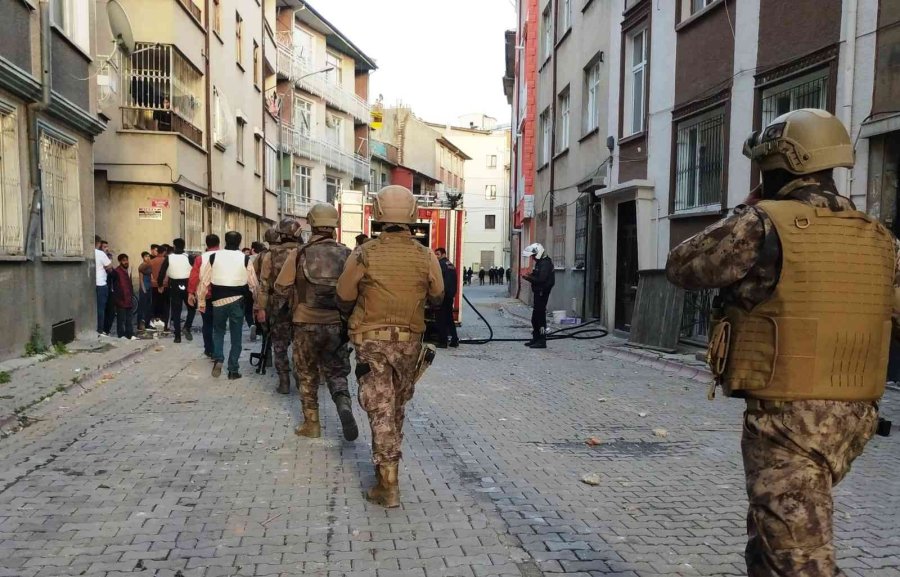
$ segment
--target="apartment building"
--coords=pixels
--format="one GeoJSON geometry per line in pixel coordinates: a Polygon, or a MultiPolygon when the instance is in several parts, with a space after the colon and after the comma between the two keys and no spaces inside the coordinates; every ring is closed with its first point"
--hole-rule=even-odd
{"type": "MultiPolygon", "coordinates": [[[[625,0],[613,4],[612,52],[618,54],[619,66],[612,78],[608,112],[617,142],[609,186],[600,192],[604,235],[603,258],[617,264],[603,269],[604,317],[615,328],[628,331],[637,315],[681,315],[680,337],[702,343],[706,340],[713,291],[685,292],[683,306],[662,312],[647,300],[643,309],[635,311],[635,294],[641,282],[661,283],[668,249],[719,219],[740,203],[758,182],[758,175],[741,151],[747,135],[787,111],[805,107],[826,109],[841,118],[855,139],[871,110],[875,19],[879,11],[876,0],[798,0],[788,3],[771,0],[694,0],[659,4],[646,0],[625,0]]],[[[835,171],[838,189],[863,209],[866,205],[868,152],[859,148],[856,169],[835,171]]]]}
{"type": "Polygon", "coordinates": [[[399,149],[394,145],[374,139],[370,139],[369,143],[371,155],[370,182],[370,191],[375,192],[386,186],[395,184],[404,186],[412,190],[426,191],[426,193],[433,193],[439,180],[399,163],[399,149]]]}
{"type": "Polygon", "coordinates": [[[55,0],[51,3],[28,0],[0,0],[0,191],[0,273],[4,289],[0,298],[0,358],[21,355],[27,342],[34,332],[45,341],[69,342],[76,332],[94,332],[96,325],[93,237],[95,229],[92,163],[94,138],[104,130],[105,122],[97,115],[97,89],[92,75],[112,45],[94,42],[95,20],[88,0],[55,0]]]}
{"type": "Polygon", "coordinates": [[[393,171],[391,183],[408,187],[415,195],[427,198],[428,202],[438,202],[456,205],[461,202],[465,188],[465,163],[472,158],[451,140],[446,126],[428,123],[417,117],[409,107],[384,108],[382,126],[373,132],[373,139],[396,147],[396,164],[402,169],[393,171]]]}
{"type": "Polygon", "coordinates": [[[608,83],[610,65],[608,24],[610,19],[609,2],[577,0],[543,0],[537,4],[539,11],[537,63],[536,115],[536,174],[534,184],[534,240],[544,246],[552,258],[556,269],[556,286],[551,295],[549,307],[579,315],[593,313],[599,299],[596,288],[602,261],[597,253],[588,253],[599,235],[600,221],[595,210],[594,192],[605,186],[609,155],[606,144],[608,83]]]}
{"type": "MultiPolygon", "coordinates": [[[[134,51],[113,62],[109,75],[118,78],[117,89],[106,90],[100,106],[111,127],[96,143],[95,176],[98,231],[110,242],[113,252],[124,252],[135,258],[152,243],[170,242],[175,237],[185,238],[188,251],[202,251],[206,234],[236,230],[242,233],[245,246],[258,239],[275,216],[275,198],[265,192],[259,142],[263,136],[264,24],[262,5],[255,0],[181,0],[160,3],[120,0],[130,20],[135,41],[134,51]]],[[[103,1],[96,2],[99,23],[96,41],[105,43],[113,35],[103,1]]]]}
{"type": "Polygon", "coordinates": [[[278,208],[279,213],[305,219],[310,206],[317,202],[335,203],[343,189],[363,191],[369,184],[370,173],[369,126],[371,121],[368,100],[369,75],[376,67],[373,61],[307,3],[296,0],[278,2],[276,41],[278,53],[276,95],[273,105],[281,125],[279,148],[282,201],[278,208]]]}
{"type": "Polygon", "coordinates": [[[482,114],[459,117],[456,126],[431,125],[434,129],[443,131],[446,135],[472,158],[465,162],[465,184],[462,203],[465,208],[464,240],[462,262],[456,266],[472,267],[475,271],[496,266],[509,267],[510,256],[509,251],[509,149],[510,131],[507,126],[498,126],[496,119],[482,114]]]}

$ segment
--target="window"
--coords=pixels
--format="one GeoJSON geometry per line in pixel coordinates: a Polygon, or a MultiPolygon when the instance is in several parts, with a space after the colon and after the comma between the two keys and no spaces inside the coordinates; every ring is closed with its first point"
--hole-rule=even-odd
{"type": "Polygon", "coordinates": [[[552,17],[551,10],[552,0],[545,9],[542,15],[542,30],[543,32],[542,53],[544,61],[552,55],[554,34],[553,33],[552,17]]]}
{"type": "Polygon", "coordinates": [[[238,116],[236,123],[236,159],[238,163],[244,164],[244,145],[245,123],[244,119],[238,116]]]}
{"type": "Polygon", "coordinates": [[[647,56],[646,52],[648,30],[644,29],[629,35],[627,43],[628,70],[631,72],[626,76],[625,94],[624,135],[628,136],[644,131],[645,115],[645,107],[647,56]]]}
{"type": "Polygon", "coordinates": [[[333,205],[335,204],[336,197],[341,190],[342,184],[340,179],[332,176],[326,176],[326,202],[333,205]]]}
{"type": "Polygon", "coordinates": [[[312,119],[313,103],[295,96],[294,99],[294,126],[301,136],[312,137],[312,119]]]}
{"type": "Polygon", "coordinates": [[[325,73],[326,75],[326,81],[338,85],[342,85],[343,81],[342,58],[339,56],[331,52],[326,52],[326,68],[331,67],[332,69],[325,73]]]}
{"type": "Polygon", "coordinates": [[[766,126],[779,116],[788,112],[802,108],[812,108],[827,109],[827,96],[828,76],[827,69],[815,73],[803,76],[764,90],[762,96],[762,127],[766,126]]]}
{"type": "Polygon", "coordinates": [[[717,0],[690,0],[691,3],[690,8],[690,13],[693,14],[698,12],[707,6],[709,6],[717,0]]]}
{"type": "Polygon", "coordinates": [[[381,174],[381,187],[384,187],[388,185],[388,177],[387,173],[383,172],[381,174]]]}
{"type": "Polygon", "coordinates": [[[51,5],[53,24],[80,48],[86,52],[90,52],[90,25],[89,21],[90,9],[88,0],[52,0],[51,5]]]}
{"type": "Polygon", "coordinates": [[[496,215],[490,214],[492,215],[485,215],[484,220],[484,226],[485,230],[496,230],[496,215]]]}
{"type": "Polygon", "coordinates": [[[213,20],[213,29],[215,33],[221,36],[222,32],[221,17],[221,0],[213,0],[213,12],[212,16],[213,20]]]}
{"type": "Polygon", "coordinates": [[[18,150],[19,143],[17,117],[14,108],[7,108],[0,102],[0,254],[18,254],[24,250],[23,222],[20,181],[20,170],[18,150]]]}
{"type": "Polygon", "coordinates": [[[567,222],[567,204],[554,208],[553,214],[554,218],[553,229],[553,244],[552,255],[553,263],[555,268],[566,268],[566,244],[567,222]]]}
{"type": "Polygon", "coordinates": [[[252,54],[253,60],[253,79],[254,85],[258,88],[260,85],[260,51],[259,46],[255,40],[253,42],[253,50],[252,54]]]}
{"type": "Polygon", "coordinates": [[[497,166],[497,155],[487,155],[487,161],[486,166],[489,168],[496,168],[497,166]]]}
{"type": "Polygon", "coordinates": [[[575,242],[574,269],[584,269],[586,266],[587,234],[589,201],[589,197],[584,196],[576,200],[575,242]]]}
{"type": "Polygon", "coordinates": [[[263,145],[261,136],[258,134],[254,134],[254,170],[256,175],[258,176],[262,174],[262,169],[264,160],[263,157],[263,145]]]}
{"type": "Polygon", "coordinates": [[[215,144],[224,148],[226,144],[227,132],[227,121],[225,117],[220,94],[217,88],[213,86],[213,136],[215,144]]]}
{"type": "Polygon", "coordinates": [[[571,27],[571,0],[559,0],[558,9],[559,7],[559,13],[558,18],[560,39],[562,38],[571,27]]]}
{"type": "Polygon", "coordinates": [[[186,250],[194,252],[203,252],[202,232],[203,228],[202,209],[202,201],[198,198],[186,195],[181,198],[181,237],[185,239],[186,245],[186,250]]]}
{"type": "Polygon", "coordinates": [[[278,155],[276,147],[266,141],[265,146],[265,186],[268,191],[274,192],[278,192],[278,180],[279,176],[278,161],[278,155]]]}
{"type": "Polygon", "coordinates": [[[243,61],[242,56],[243,52],[242,48],[243,46],[242,42],[243,32],[243,21],[240,15],[236,13],[235,42],[235,53],[236,63],[243,68],[243,61]]]}
{"type": "Polygon", "coordinates": [[[295,169],[295,193],[298,201],[307,205],[311,202],[311,197],[312,168],[305,166],[297,166],[295,169]]]}
{"type": "Polygon", "coordinates": [[[43,191],[43,202],[41,207],[43,231],[43,254],[51,256],[73,256],[80,257],[84,255],[77,147],[73,141],[57,137],[44,130],[40,136],[40,180],[43,191]]]}
{"type": "Polygon", "coordinates": [[[570,100],[568,87],[559,95],[558,100],[559,118],[558,137],[558,141],[556,149],[561,152],[568,149],[570,136],[570,100]]]}
{"type": "Polygon", "coordinates": [[[676,179],[675,212],[721,203],[724,183],[725,147],[725,115],[722,110],[718,110],[678,123],[676,139],[676,179]]]}
{"type": "Polygon", "coordinates": [[[495,200],[497,196],[497,185],[485,185],[485,198],[489,200],[495,200]]]}
{"type": "Polygon", "coordinates": [[[326,119],[327,137],[327,142],[338,148],[342,148],[343,144],[343,120],[341,117],[331,114],[329,114],[326,119]]]}
{"type": "Polygon", "coordinates": [[[551,136],[551,128],[550,111],[548,107],[540,116],[540,124],[541,136],[539,152],[539,164],[543,165],[549,162],[551,153],[551,144],[550,140],[551,136]]]}
{"type": "Polygon", "coordinates": [[[600,111],[600,61],[598,60],[589,66],[584,72],[585,100],[585,109],[583,114],[584,122],[584,133],[586,134],[599,127],[600,111]]]}
{"type": "Polygon", "coordinates": [[[312,49],[313,45],[313,36],[303,29],[295,26],[294,31],[294,47],[295,55],[308,65],[313,59],[312,49]]]}

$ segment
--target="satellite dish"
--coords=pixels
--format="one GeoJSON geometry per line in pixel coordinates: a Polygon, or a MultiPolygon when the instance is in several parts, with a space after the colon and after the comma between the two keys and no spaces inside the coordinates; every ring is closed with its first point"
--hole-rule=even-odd
{"type": "Polygon", "coordinates": [[[115,43],[122,51],[127,56],[133,52],[135,45],[132,29],[128,16],[121,4],[116,0],[109,0],[107,4],[107,13],[111,32],[114,38],[115,43]]]}

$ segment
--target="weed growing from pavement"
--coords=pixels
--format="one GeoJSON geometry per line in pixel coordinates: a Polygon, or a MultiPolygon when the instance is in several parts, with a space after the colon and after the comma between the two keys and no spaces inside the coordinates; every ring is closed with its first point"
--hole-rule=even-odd
{"type": "Polygon", "coordinates": [[[59,341],[54,344],[53,347],[55,354],[60,356],[68,354],[69,352],[67,348],[66,343],[59,341]]]}
{"type": "Polygon", "coordinates": [[[39,324],[35,324],[32,330],[31,336],[25,346],[25,356],[28,357],[39,355],[48,351],[48,347],[41,334],[40,328],[39,324]]]}
{"type": "Polygon", "coordinates": [[[0,371],[0,384],[7,384],[12,381],[11,380],[11,376],[9,372],[5,371],[0,371]]]}

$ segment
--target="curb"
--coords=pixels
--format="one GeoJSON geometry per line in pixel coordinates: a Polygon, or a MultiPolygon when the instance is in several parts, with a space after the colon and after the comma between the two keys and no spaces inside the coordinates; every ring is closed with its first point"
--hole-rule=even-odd
{"type": "MultiPolygon", "coordinates": [[[[660,370],[678,377],[696,381],[707,385],[712,377],[710,372],[705,367],[690,365],[670,359],[663,358],[654,353],[644,351],[640,349],[627,349],[622,346],[615,346],[604,344],[601,341],[598,345],[604,353],[614,358],[635,363],[639,365],[660,370]]],[[[503,308],[504,312],[525,322],[530,322],[530,319],[507,308],[503,308]]],[[[567,328],[560,325],[552,325],[556,328],[567,328]]]]}
{"type": "MultiPolygon", "coordinates": [[[[61,383],[58,387],[62,387],[62,390],[57,388],[58,393],[67,393],[73,387],[77,385],[82,386],[96,383],[104,373],[112,369],[119,368],[159,345],[158,341],[154,339],[148,342],[148,344],[128,353],[120,358],[111,360],[93,369],[81,373],[81,378],[74,382],[61,383]]],[[[0,430],[6,434],[11,434],[17,431],[7,429],[8,425],[18,422],[18,414],[14,413],[0,417],[0,430]]]]}

